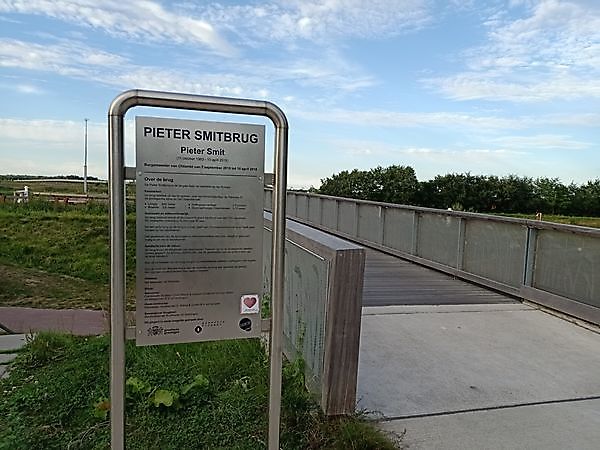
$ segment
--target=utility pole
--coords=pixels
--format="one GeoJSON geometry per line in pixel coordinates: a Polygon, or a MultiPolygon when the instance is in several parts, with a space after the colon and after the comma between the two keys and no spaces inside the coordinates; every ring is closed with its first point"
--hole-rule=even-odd
{"type": "Polygon", "coordinates": [[[84,151],[84,194],[88,195],[87,176],[87,161],[88,139],[88,131],[87,126],[89,118],[84,118],[85,124],[85,130],[84,151]]]}

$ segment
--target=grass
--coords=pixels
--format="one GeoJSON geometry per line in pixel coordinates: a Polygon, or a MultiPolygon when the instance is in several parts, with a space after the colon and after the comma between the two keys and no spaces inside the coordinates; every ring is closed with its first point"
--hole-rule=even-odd
{"type": "MultiPolygon", "coordinates": [[[[0,176],[0,194],[12,198],[13,192],[18,190],[22,190],[26,184],[29,187],[31,192],[41,192],[67,194],[83,194],[83,179],[76,182],[70,182],[57,180],[55,181],[48,181],[32,180],[27,182],[17,181],[0,176]]],[[[88,183],[88,193],[91,195],[99,195],[108,196],[108,186],[105,181],[104,183],[88,183]]],[[[135,195],[135,190],[133,184],[127,184],[127,195],[135,195]]],[[[25,175],[24,177],[18,177],[18,179],[31,179],[25,175]]]]}
{"type": "MultiPolygon", "coordinates": [[[[14,191],[23,189],[26,184],[32,192],[46,192],[72,194],[83,194],[83,180],[76,183],[75,182],[59,181],[37,181],[20,182],[12,180],[0,180],[0,192],[11,196],[14,191]]],[[[88,193],[97,195],[100,194],[107,195],[108,190],[106,183],[88,183],[88,193]]]]}
{"type": "MultiPolygon", "coordinates": [[[[126,408],[126,445],[131,449],[266,449],[268,390],[268,360],[259,340],[242,340],[149,347],[136,347],[130,342],[127,346],[127,374],[130,378],[126,408]],[[180,398],[169,407],[159,401],[164,392],[180,398]]],[[[108,358],[109,342],[107,337],[78,338],[61,334],[45,333],[30,342],[18,356],[9,378],[0,382],[2,393],[0,400],[0,450],[40,449],[105,449],[109,447],[108,358]]],[[[287,449],[389,449],[396,448],[388,438],[358,417],[328,420],[321,414],[304,387],[301,363],[285,364],[283,376],[281,447],[287,449]]]]}
{"type": "Polygon", "coordinates": [[[106,309],[108,305],[109,294],[107,284],[87,281],[82,279],[65,275],[52,274],[36,269],[31,269],[8,265],[0,264],[0,305],[5,306],[12,306],[42,308],[65,308],[106,309]]]}
{"type": "MultiPolygon", "coordinates": [[[[583,217],[573,216],[551,215],[543,215],[543,221],[557,223],[590,227],[596,228],[600,228],[600,217],[583,217]]],[[[535,220],[536,218],[535,214],[495,214],[498,215],[506,216],[524,219],[535,220]]]]}
{"type": "MultiPolygon", "coordinates": [[[[0,204],[0,272],[8,281],[0,285],[0,298],[5,306],[66,307],[70,299],[73,307],[85,307],[104,310],[108,307],[109,253],[108,211],[106,205],[94,203],[83,205],[73,205],[55,204],[42,201],[33,201],[25,205],[0,204]],[[65,283],[67,276],[70,283],[65,283]]],[[[127,273],[128,301],[131,306],[134,302],[135,274],[135,218],[132,212],[127,215],[127,273]]]]}
{"type": "MultiPolygon", "coordinates": [[[[51,273],[66,274],[89,281],[107,283],[109,275],[108,259],[109,255],[108,214],[103,205],[90,204],[75,208],[68,206],[38,201],[23,205],[4,205],[0,209],[0,262],[30,268],[37,268],[51,273]]],[[[130,235],[134,231],[131,226],[130,235]]]]}

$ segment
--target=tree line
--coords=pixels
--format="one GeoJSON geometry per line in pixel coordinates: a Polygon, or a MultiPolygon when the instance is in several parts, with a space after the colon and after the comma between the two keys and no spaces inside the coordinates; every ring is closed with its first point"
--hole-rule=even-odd
{"type": "Polygon", "coordinates": [[[572,183],[568,185],[561,183],[558,178],[534,178],[512,175],[501,177],[496,176],[474,175],[468,173],[440,175],[431,180],[419,182],[413,168],[409,166],[393,165],[385,168],[379,167],[368,170],[343,171],[321,180],[321,186],[316,192],[327,195],[392,203],[478,212],[523,213],[536,213],[585,216],[600,216],[600,178],[583,184],[572,183]]]}

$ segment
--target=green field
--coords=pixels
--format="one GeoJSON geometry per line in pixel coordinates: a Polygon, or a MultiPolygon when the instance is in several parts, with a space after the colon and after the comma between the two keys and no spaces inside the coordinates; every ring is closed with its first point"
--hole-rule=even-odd
{"type": "MultiPolygon", "coordinates": [[[[83,194],[83,182],[66,182],[54,181],[50,182],[36,181],[29,181],[25,182],[0,179],[0,193],[11,195],[14,191],[23,189],[26,184],[30,189],[30,191],[37,192],[69,193],[78,194],[83,194]]],[[[107,195],[107,184],[89,183],[88,186],[88,190],[90,194],[102,194],[107,195]]]]}
{"type": "MultiPolygon", "coordinates": [[[[0,204],[0,272],[5,280],[0,288],[0,299],[5,306],[66,307],[82,307],[96,309],[108,309],[109,255],[108,213],[106,204],[90,203],[86,205],[72,205],[56,204],[43,201],[32,201],[24,206],[10,203],[0,204]]],[[[135,274],[135,219],[132,213],[127,216],[127,259],[128,267],[127,280],[129,301],[133,301],[135,274]]]]}
{"type": "MultiPolygon", "coordinates": [[[[84,193],[83,188],[83,180],[58,180],[49,178],[43,179],[37,179],[26,176],[8,178],[5,176],[0,175],[0,195],[5,195],[11,199],[14,191],[22,190],[26,184],[32,194],[39,193],[76,194],[81,195],[84,193]],[[43,181],[45,180],[53,180],[51,181],[43,181]]],[[[106,181],[98,183],[91,179],[88,185],[88,194],[95,196],[108,196],[108,186],[106,181]]],[[[127,184],[127,195],[135,195],[135,184],[127,184]]]]}
{"type": "MultiPolygon", "coordinates": [[[[571,216],[549,215],[543,215],[542,220],[547,222],[581,226],[597,228],[600,228],[600,217],[583,217],[571,216]]],[[[503,216],[507,216],[524,219],[535,220],[536,218],[535,214],[503,214],[503,216]]]]}

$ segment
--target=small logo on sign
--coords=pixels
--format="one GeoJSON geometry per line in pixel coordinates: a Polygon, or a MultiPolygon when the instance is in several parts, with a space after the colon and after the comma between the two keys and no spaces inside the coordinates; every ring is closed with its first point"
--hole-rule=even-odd
{"type": "Polygon", "coordinates": [[[243,295],[241,298],[241,314],[255,314],[259,313],[259,305],[260,307],[259,299],[259,295],[243,295]]]}
{"type": "Polygon", "coordinates": [[[243,331],[250,332],[252,328],[252,324],[251,320],[247,318],[240,319],[239,326],[243,331]]]}
{"type": "Polygon", "coordinates": [[[163,335],[164,333],[164,328],[162,327],[157,326],[153,326],[149,328],[148,327],[147,332],[148,336],[154,336],[163,335]]]}

